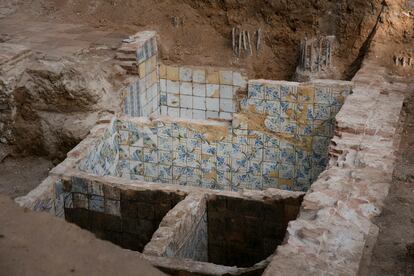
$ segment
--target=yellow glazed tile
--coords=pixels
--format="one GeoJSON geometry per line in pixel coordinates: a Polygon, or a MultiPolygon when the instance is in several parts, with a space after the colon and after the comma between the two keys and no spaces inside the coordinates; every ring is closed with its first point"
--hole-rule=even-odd
{"type": "Polygon", "coordinates": [[[231,71],[221,71],[219,72],[220,84],[233,85],[233,72],[231,71]]]}
{"type": "Polygon", "coordinates": [[[311,86],[299,86],[298,89],[298,102],[303,103],[313,103],[314,101],[315,87],[311,86]]]}
{"type": "Polygon", "coordinates": [[[179,68],[177,67],[170,66],[166,66],[167,75],[167,79],[170,80],[175,81],[179,81],[179,68]]]}
{"type": "Polygon", "coordinates": [[[152,65],[154,69],[156,64],[157,58],[157,56],[155,55],[150,58],[151,65],[152,63],[152,65]]]}
{"type": "Polygon", "coordinates": [[[140,78],[144,78],[146,74],[146,62],[142,62],[144,63],[139,64],[139,76],[140,78]]]}
{"type": "Polygon", "coordinates": [[[153,71],[150,76],[151,84],[151,86],[157,82],[157,71],[153,71]]]}
{"type": "Polygon", "coordinates": [[[220,83],[219,78],[219,73],[217,71],[211,70],[207,70],[207,74],[206,79],[208,84],[218,84],[220,83]]]}
{"type": "Polygon", "coordinates": [[[160,66],[160,78],[165,79],[167,79],[167,69],[165,65],[161,63],[160,66]]]}
{"type": "Polygon", "coordinates": [[[293,185],[293,180],[291,179],[287,179],[279,178],[279,185],[283,186],[285,185],[289,187],[292,187],[293,185]]]}

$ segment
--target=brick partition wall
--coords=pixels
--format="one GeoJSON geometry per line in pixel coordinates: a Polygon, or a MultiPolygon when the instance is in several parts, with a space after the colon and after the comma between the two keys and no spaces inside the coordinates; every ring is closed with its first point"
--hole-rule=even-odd
{"type": "Polygon", "coordinates": [[[61,200],[64,207],[64,216],[66,220],[75,224],[94,233],[100,238],[110,241],[124,248],[142,252],[144,247],[150,240],[164,216],[171,209],[187,195],[179,192],[175,193],[169,192],[138,189],[123,189],[98,181],[93,181],[80,177],[73,177],[69,179],[61,179],[57,182],[55,187],[57,198],[61,200]]]}
{"type": "Polygon", "coordinates": [[[302,197],[272,198],[265,198],[261,197],[251,198],[227,194],[222,195],[212,194],[193,193],[178,204],[165,216],[158,229],[154,234],[150,243],[145,247],[144,254],[165,257],[184,258],[226,266],[249,267],[264,260],[271,255],[284,238],[288,222],[295,219],[299,211],[302,197]]]}
{"type": "Polygon", "coordinates": [[[207,203],[208,231],[208,248],[209,262],[222,265],[242,267],[249,267],[265,259],[273,253],[277,247],[283,241],[288,222],[295,219],[299,211],[302,198],[281,200],[252,200],[240,198],[217,195],[218,196],[209,196],[207,203]]]}
{"type": "Polygon", "coordinates": [[[207,223],[206,195],[201,193],[193,193],[188,196],[165,216],[158,229],[154,234],[151,242],[147,244],[144,250],[144,254],[165,257],[172,257],[184,259],[191,259],[195,261],[208,262],[208,246],[207,223]]]}

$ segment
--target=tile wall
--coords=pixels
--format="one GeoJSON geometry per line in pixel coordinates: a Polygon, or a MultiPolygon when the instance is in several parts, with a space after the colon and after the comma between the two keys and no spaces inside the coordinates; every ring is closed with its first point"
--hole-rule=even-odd
{"type": "Polygon", "coordinates": [[[328,164],[328,148],[334,129],[334,119],[351,90],[351,82],[320,80],[307,83],[261,80],[248,80],[241,72],[225,69],[201,67],[158,65],[155,33],[147,33],[142,37],[138,34],[134,39],[142,40],[138,45],[126,45],[130,48],[137,47],[137,56],[139,80],[131,84],[125,103],[125,113],[130,116],[115,120],[100,143],[96,144],[87,158],[81,162],[80,169],[100,175],[112,175],[137,180],[188,185],[221,190],[257,189],[276,188],[306,191],[328,164]],[[205,119],[221,118],[229,121],[191,121],[186,119],[205,119]],[[152,114],[168,115],[152,121],[145,118],[152,114]]]}
{"type": "Polygon", "coordinates": [[[248,97],[241,101],[241,112],[235,115],[235,119],[233,123],[233,132],[237,130],[246,133],[256,133],[256,137],[265,137],[269,136],[273,138],[271,144],[257,141],[257,150],[263,150],[263,154],[256,159],[261,162],[263,175],[263,187],[268,183],[277,183],[278,188],[300,190],[307,190],[325,168],[328,163],[328,147],[334,131],[336,115],[339,111],[347,95],[351,93],[351,83],[338,81],[320,80],[309,83],[300,83],[280,81],[253,80],[249,82],[248,97]]]}
{"type": "Polygon", "coordinates": [[[189,119],[215,119],[219,118],[228,120],[232,119],[232,114],[238,111],[237,98],[236,96],[238,91],[246,91],[247,83],[247,79],[242,73],[226,69],[213,68],[209,67],[191,67],[167,66],[160,64],[160,94],[161,114],[173,117],[177,117],[189,119]]]}
{"type": "Polygon", "coordinates": [[[334,127],[334,118],[345,98],[351,91],[350,82],[338,82],[322,81],[306,84],[260,80],[249,81],[248,96],[241,101],[241,112],[233,114],[233,122],[197,121],[169,118],[162,118],[152,121],[145,118],[125,118],[114,120],[101,142],[97,143],[87,158],[79,164],[82,170],[101,175],[111,175],[136,180],[187,185],[220,190],[229,190],[279,188],[289,190],[306,191],[326,166],[328,161],[328,148],[334,127]]]}
{"type": "Polygon", "coordinates": [[[128,90],[124,99],[124,113],[130,116],[136,117],[145,116],[149,116],[153,114],[159,114],[160,101],[158,85],[159,81],[158,70],[158,56],[157,43],[155,35],[155,32],[144,32],[145,34],[134,38],[139,42],[139,46],[136,50],[137,71],[138,79],[136,79],[128,86],[128,90]]]}

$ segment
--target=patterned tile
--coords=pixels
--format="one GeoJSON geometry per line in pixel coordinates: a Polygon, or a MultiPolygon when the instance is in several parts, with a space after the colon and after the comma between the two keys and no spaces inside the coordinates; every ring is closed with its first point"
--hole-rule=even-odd
{"type": "MultiPolygon", "coordinates": [[[[81,162],[80,168],[101,175],[119,176],[136,180],[143,180],[236,191],[242,188],[253,189],[279,188],[291,190],[306,190],[328,163],[328,148],[335,124],[334,119],[350,90],[346,87],[337,87],[333,88],[329,85],[318,85],[259,80],[249,81],[247,97],[239,101],[242,114],[234,113],[236,109],[232,100],[237,87],[243,87],[246,83],[241,75],[230,71],[218,71],[187,67],[172,67],[164,66],[160,73],[165,79],[160,80],[157,90],[152,87],[143,94],[138,88],[148,86],[145,81],[151,82],[152,76],[148,75],[144,82],[140,80],[128,89],[134,99],[151,99],[151,103],[147,103],[140,108],[131,104],[125,105],[125,109],[142,112],[155,112],[159,104],[165,115],[199,119],[214,118],[234,119],[229,129],[229,135],[219,142],[207,140],[208,136],[201,132],[199,126],[192,129],[191,124],[173,123],[169,120],[157,120],[156,127],[151,123],[137,124],[130,122],[114,121],[97,144],[93,148],[87,158],[81,162]],[[250,115],[256,119],[258,124],[252,123],[250,115]]],[[[151,69],[153,64],[148,63],[144,65],[151,69]]],[[[78,185],[78,191],[82,191],[82,185],[78,185]]],[[[73,205],[77,202],[73,196],[73,205]]]]}

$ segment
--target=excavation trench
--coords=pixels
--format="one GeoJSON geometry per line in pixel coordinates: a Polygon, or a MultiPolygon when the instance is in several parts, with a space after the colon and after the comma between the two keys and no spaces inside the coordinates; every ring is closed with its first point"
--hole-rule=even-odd
{"type": "MultiPolygon", "coordinates": [[[[352,83],[333,80],[315,80],[307,82],[297,82],[262,80],[249,80],[241,69],[194,66],[167,66],[159,62],[155,32],[141,32],[131,37],[118,51],[116,62],[131,75],[121,94],[123,110],[121,114],[102,119],[86,139],[68,154],[68,158],[53,170],[49,179],[54,185],[53,210],[55,214],[92,232],[99,238],[110,241],[124,248],[138,251],[156,266],[173,275],[184,273],[192,275],[261,275],[277,247],[283,243],[288,223],[297,217],[304,194],[327,166],[329,159],[328,148],[334,133],[336,116],[348,95],[352,93],[352,83]]],[[[323,59],[326,70],[330,65],[331,43],[320,43],[316,40],[306,42],[303,53],[303,62],[311,67],[312,74],[323,66],[318,63],[323,59]],[[324,51],[317,50],[318,45],[324,45],[324,51]],[[315,58],[315,52],[323,55],[315,58]]],[[[307,74],[304,67],[300,74],[307,74]]]]}

